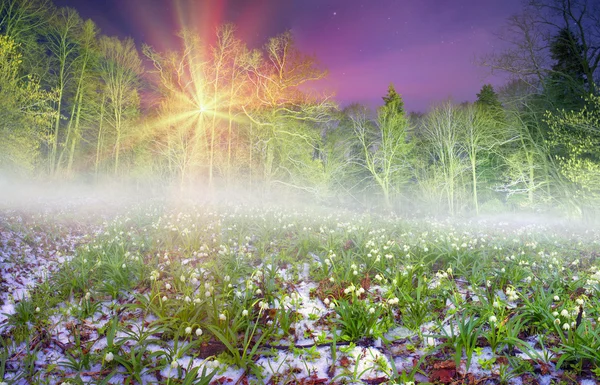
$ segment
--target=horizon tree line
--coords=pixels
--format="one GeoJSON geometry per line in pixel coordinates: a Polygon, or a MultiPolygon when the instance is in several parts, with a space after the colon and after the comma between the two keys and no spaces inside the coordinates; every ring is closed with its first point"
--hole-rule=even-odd
{"type": "Polygon", "coordinates": [[[144,43],[139,48],[132,39],[103,36],[92,20],[83,20],[73,8],[57,8],[48,0],[7,0],[0,4],[0,111],[0,168],[14,174],[59,179],[159,181],[184,187],[203,183],[210,189],[224,186],[302,192],[325,202],[370,206],[369,197],[377,196],[381,209],[418,210],[455,215],[513,209],[546,210],[556,208],[575,215],[592,217],[600,197],[600,150],[598,80],[600,21],[593,2],[556,0],[526,2],[522,14],[511,17],[502,33],[510,48],[482,58],[482,64],[510,75],[510,81],[496,92],[490,84],[483,85],[474,103],[442,102],[423,114],[407,113],[401,95],[391,83],[376,112],[356,103],[340,109],[329,95],[310,94],[304,86],[327,75],[315,58],[298,50],[289,31],[269,39],[262,49],[250,49],[236,34],[235,25],[225,24],[216,29],[214,43],[205,42],[191,30],[179,31],[180,48],[163,53],[144,43]]]}

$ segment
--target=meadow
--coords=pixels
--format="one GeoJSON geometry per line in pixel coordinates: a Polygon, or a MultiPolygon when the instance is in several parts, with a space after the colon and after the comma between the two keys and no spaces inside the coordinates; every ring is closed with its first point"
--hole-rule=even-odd
{"type": "Polygon", "coordinates": [[[268,205],[215,204],[154,199],[114,206],[66,205],[43,209],[2,207],[0,214],[0,384],[407,384],[595,384],[600,375],[600,291],[599,230],[585,226],[547,221],[515,221],[504,218],[456,220],[359,213],[341,209],[268,205]]]}

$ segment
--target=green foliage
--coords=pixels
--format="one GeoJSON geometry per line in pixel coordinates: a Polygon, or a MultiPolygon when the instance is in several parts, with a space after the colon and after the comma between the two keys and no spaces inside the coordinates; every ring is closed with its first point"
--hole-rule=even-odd
{"type": "Polygon", "coordinates": [[[597,149],[600,142],[600,97],[591,96],[587,99],[587,103],[580,111],[564,111],[557,113],[548,112],[546,118],[551,130],[551,144],[560,151],[556,157],[562,176],[569,181],[574,194],[573,201],[577,202],[579,214],[589,218],[593,217],[594,209],[600,201],[600,160],[598,156],[597,149]]]}
{"type": "Polygon", "coordinates": [[[0,167],[23,173],[30,173],[35,167],[40,155],[40,142],[44,137],[44,130],[55,117],[50,105],[55,101],[55,95],[42,89],[38,78],[33,75],[21,76],[22,64],[22,56],[16,43],[7,36],[0,35],[0,72],[2,76],[0,80],[0,109],[3,115],[0,125],[0,167]]]}

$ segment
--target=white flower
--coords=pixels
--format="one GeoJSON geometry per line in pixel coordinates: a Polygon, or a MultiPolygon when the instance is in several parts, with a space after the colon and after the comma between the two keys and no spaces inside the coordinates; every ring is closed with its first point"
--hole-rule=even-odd
{"type": "Polygon", "coordinates": [[[374,314],[375,312],[375,310],[372,306],[370,309],[369,307],[369,312],[370,314],[374,314]]]}
{"type": "Polygon", "coordinates": [[[551,314],[555,317],[558,317],[559,315],[560,314],[556,311],[555,311],[551,314]]]}
{"type": "Polygon", "coordinates": [[[564,330],[568,330],[570,329],[570,325],[568,323],[564,323],[562,327],[564,330]]]}
{"type": "Polygon", "coordinates": [[[242,316],[244,317],[248,316],[248,310],[244,309],[242,312],[242,316]]]}
{"type": "Polygon", "coordinates": [[[325,298],[323,301],[323,302],[325,305],[329,305],[330,302],[329,298],[325,298]]]}
{"type": "Polygon", "coordinates": [[[90,292],[86,292],[85,297],[86,300],[89,300],[91,296],[91,293],[90,292]]]}
{"type": "Polygon", "coordinates": [[[183,282],[185,282],[186,279],[184,275],[182,274],[180,277],[180,281],[183,282]]]}
{"type": "Polygon", "coordinates": [[[171,289],[171,285],[168,283],[166,283],[165,286],[166,290],[170,290],[171,289]]]}
{"type": "Polygon", "coordinates": [[[220,313],[222,314],[219,314],[219,319],[222,321],[226,321],[227,318],[225,314],[224,313],[220,313]]]}
{"type": "Polygon", "coordinates": [[[555,295],[553,299],[555,300],[553,301],[560,301],[560,297],[557,295],[555,295]]]}
{"type": "Polygon", "coordinates": [[[126,264],[124,262],[122,265],[123,270],[124,269],[126,268],[126,264]]]}
{"type": "Polygon", "coordinates": [[[105,360],[106,362],[110,362],[113,361],[114,357],[113,353],[112,352],[108,352],[105,356],[105,360]]]}
{"type": "Polygon", "coordinates": [[[206,297],[210,297],[211,296],[211,292],[210,291],[206,291],[205,294],[206,297]]]}
{"type": "Polygon", "coordinates": [[[578,298],[577,297],[576,302],[578,305],[582,305],[584,304],[584,300],[582,298],[578,298]]]}
{"type": "Polygon", "coordinates": [[[203,332],[201,328],[197,328],[195,333],[199,338],[203,333],[203,332]]]}
{"type": "Polygon", "coordinates": [[[185,328],[185,333],[189,335],[192,333],[192,328],[188,326],[188,327],[185,328]]]}
{"type": "Polygon", "coordinates": [[[162,299],[163,302],[166,302],[168,300],[167,296],[163,296],[162,299]]]}
{"type": "Polygon", "coordinates": [[[562,315],[560,316],[567,317],[569,316],[569,312],[565,309],[563,309],[560,314],[562,315]]]}
{"type": "Polygon", "coordinates": [[[489,317],[489,322],[492,323],[496,323],[497,321],[497,317],[494,315],[493,315],[489,317]]]}
{"type": "Polygon", "coordinates": [[[35,312],[38,313],[41,311],[40,307],[36,307],[35,312]]]}
{"type": "Polygon", "coordinates": [[[176,360],[173,360],[171,363],[170,367],[174,369],[178,368],[179,364],[176,360]]]}

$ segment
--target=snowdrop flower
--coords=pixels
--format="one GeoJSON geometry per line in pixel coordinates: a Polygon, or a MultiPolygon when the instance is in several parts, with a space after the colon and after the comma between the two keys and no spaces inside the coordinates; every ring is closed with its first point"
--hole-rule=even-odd
{"type": "Polygon", "coordinates": [[[177,369],[179,366],[179,362],[178,364],[177,360],[173,360],[170,365],[172,367],[170,368],[177,369]]]}
{"type": "Polygon", "coordinates": [[[211,292],[210,291],[206,291],[205,294],[206,297],[210,297],[211,296],[211,292]]]}
{"type": "Polygon", "coordinates": [[[167,296],[166,295],[162,297],[162,301],[165,302],[168,300],[167,296]]]}
{"type": "MultiPolygon", "coordinates": [[[[334,301],[333,303],[332,301],[329,305],[330,310],[331,309],[334,309],[335,307],[334,301]]],[[[600,321],[600,318],[599,319],[600,321]]]]}
{"type": "Polygon", "coordinates": [[[323,302],[325,305],[329,305],[330,302],[329,298],[325,298],[323,301],[323,302]]]}
{"type": "Polygon", "coordinates": [[[35,312],[38,313],[41,311],[40,307],[36,307],[35,312]]]}
{"type": "Polygon", "coordinates": [[[584,302],[583,298],[578,298],[577,297],[576,302],[579,305],[583,305],[584,303],[584,302]]]}
{"type": "Polygon", "coordinates": [[[558,317],[559,315],[560,314],[556,311],[555,311],[551,314],[555,317],[558,317]]]}
{"type": "Polygon", "coordinates": [[[126,264],[124,262],[122,265],[123,270],[124,269],[126,268],[126,264]]]}
{"type": "Polygon", "coordinates": [[[370,314],[374,314],[375,312],[375,310],[372,306],[370,309],[369,307],[369,312],[370,314]]]}
{"type": "Polygon", "coordinates": [[[113,361],[114,357],[113,353],[112,352],[108,352],[105,356],[105,360],[106,362],[110,362],[113,361]]]}
{"type": "Polygon", "coordinates": [[[220,313],[222,314],[219,314],[219,320],[224,321],[226,321],[227,318],[225,314],[224,313],[220,313]]]}
{"type": "Polygon", "coordinates": [[[556,295],[553,297],[554,301],[560,301],[560,297],[557,295],[556,295]]]}
{"type": "Polygon", "coordinates": [[[188,327],[185,328],[185,332],[188,336],[189,335],[192,333],[192,328],[188,326],[188,327]]]}
{"type": "Polygon", "coordinates": [[[334,277],[330,277],[329,280],[329,281],[333,283],[335,281],[334,277]]]}
{"type": "Polygon", "coordinates": [[[183,282],[185,282],[186,279],[184,275],[182,274],[180,277],[180,281],[183,282]]]}
{"type": "Polygon", "coordinates": [[[166,290],[170,290],[171,289],[171,285],[168,283],[166,283],[165,286],[166,290]]]}
{"type": "Polygon", "coordinates": [[[365,291],[366,290],[362,287],[360,287],[357,291],[357,293],[359,296],[363,294],[365,291]]]}
{"type": "Polygon", "coordinates": [[[493,315],[489,317],[489,322],[492,323],[496,323],[497,321],[497,317],[494,315],[493,315]]]}
{"type": "Polygon", "coordinates": [[[565,330],[566,331],[570,329],[570,325],[568,323],[564,323],[562,327],[564,331],[565,330]]]}
{"type": "Polygon", "coordinates": [[[563,309],[560,314],[562,315],[560,316],[567,317],[569,316],[569,312],[565,309],[563,309]]]}
{"type": "Polygon", "coordinates": [[[243,317],[247,317],[248,315],[248,310],[245,309],[242,311],[242,315],[243,317]]]}
{"type": "Polygon", "coordinates": [[[195,333],[199,338],[203,333],[202,329],[200,328],[198,328],[195,333]]]}

